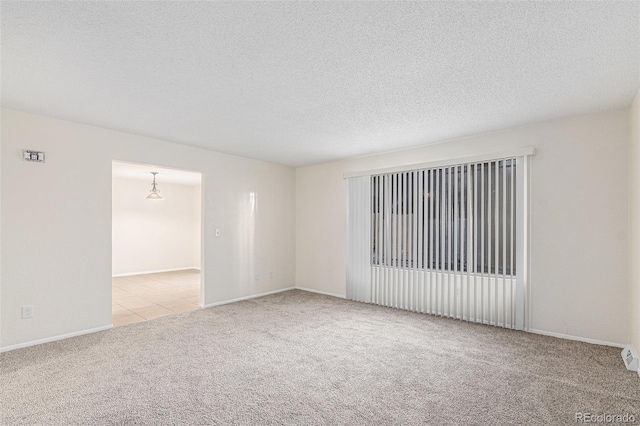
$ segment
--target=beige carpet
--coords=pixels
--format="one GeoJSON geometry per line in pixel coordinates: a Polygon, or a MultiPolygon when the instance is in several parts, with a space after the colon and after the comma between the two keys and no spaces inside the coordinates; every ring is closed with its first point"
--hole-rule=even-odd
{"type": "Polygon", "coordinates": [[[272,424],[301,425],[366,424],[499,425],[527,424],[538,425],[574,424],[575,412],[618,414],[632,413],[640,423],[640,377],[624,369],[618,349],[556,339],[357,303],[296,290],[267,297],[155,319],[85,336],[0,354],[1,379],[0,410],[2,424],[84,425],[105,424],[272,424]]]}

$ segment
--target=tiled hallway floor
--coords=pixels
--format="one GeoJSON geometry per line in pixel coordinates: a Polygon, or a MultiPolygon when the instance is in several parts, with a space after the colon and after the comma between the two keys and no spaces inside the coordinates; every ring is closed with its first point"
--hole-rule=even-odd
{"type": "Polygon", "coordinates": [[[112,285],[113,294],[112,299],[112,317],[114,326],[119,326],[147,320],[177,313],[199,309],[200,295],[200,271],[196,270],[180,271],[112,278],[112,285]]]}

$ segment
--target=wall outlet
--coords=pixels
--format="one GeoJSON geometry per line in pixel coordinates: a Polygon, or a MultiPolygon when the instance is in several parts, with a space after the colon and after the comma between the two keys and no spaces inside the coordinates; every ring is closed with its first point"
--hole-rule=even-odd
{"type": "Polygon", "coordinates": [[[274,274],[273,271],[270,271],[269,274],[269,278],[272,279],[274,278],[274,274]]]}
{"type": "Polygon", "coordinates": [[[220,237],[221,235],[221,230],[218,228],[216,228],[215,231],[215,237],[220,237]]]}
{"type": "Polygon", "coordinates": [[[26,306],[22,306],[21,311],[22,315],[22,319],[26,319],[33,318],[33,306],[31,305],[24,305],[26,306]]]}

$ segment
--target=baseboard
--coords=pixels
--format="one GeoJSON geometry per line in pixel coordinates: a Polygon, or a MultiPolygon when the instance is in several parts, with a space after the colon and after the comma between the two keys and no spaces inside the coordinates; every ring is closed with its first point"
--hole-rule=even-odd
{"type": "Polygon", "coordinates": [[[0,348],[0,353],[37,345],[51,342],[65,339],[82,335],[93,333],[110,329],[114,326],[111,324],[105,326],[88,329],[65,334],[37,340],[27,342],[0,348]]]}
{"type": "Polygon", "coordinates": [[[184,267],[182,268],[176,268],[157,270],[147,271],[143,271],[130,273],[116,274],[112,274],[112,278],[140,275],[159,273],[170,272],[182,271],[189,270],[196,270],[200,271],[200,267],[184,267]]]}
{"type": "Polygon", "coordinates": [[[236,302],[243,301],[256,298],[288,291],[295,289],[295,287],[290,287],[271,291],[237,298],[231,299],[226,300],[203,305],[202,308],[208,308],[228,304],[236,302]]]}
{"type": "Polygon", "coordinates": [[[295,289],[325,295],[339,298],[343,299],[347,298],[343,295],[341,295],[334,293],[327,292],[319,290],[296,286],[295,289]]]}
{"type": "Polygon", "coordinates": [[[552,332],[542,330],[532,329],[527,330],[532,333],[537,334],[560,338],[570,340],[579,341],[587,343],[608,346],[616,347],[620,348],[624,348],[626,346],[623,344],[617,343],[588,338],[570,335],[552,332]]]}

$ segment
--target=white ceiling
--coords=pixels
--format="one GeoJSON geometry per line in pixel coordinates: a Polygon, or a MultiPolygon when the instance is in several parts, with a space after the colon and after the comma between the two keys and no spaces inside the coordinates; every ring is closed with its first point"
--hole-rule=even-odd
{"type": "Polygon", "coordinates": [[[559,117],[627,107],[640,84],[640,1],[565,2],[228,2],[2,2],[2,106],[289,165],[305,165],[346,157],[398,149],[559,117]]]}
{"type": "Polygon", "coordinates": [[[181,170],[171,169],[155,166],[113,161],[112,167],[112,177],[142,180],[148,181],[150,187],[153,180],[153,176],[150,172],[158,172],[156,179],[159,187],[165,183],[177,184],[193,186],[197,186],[201,184],[201,174],[198,172],[192,172],[181,170]]]}

